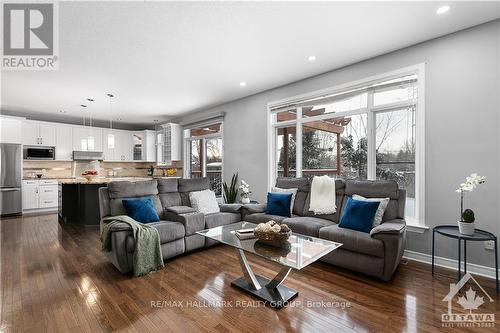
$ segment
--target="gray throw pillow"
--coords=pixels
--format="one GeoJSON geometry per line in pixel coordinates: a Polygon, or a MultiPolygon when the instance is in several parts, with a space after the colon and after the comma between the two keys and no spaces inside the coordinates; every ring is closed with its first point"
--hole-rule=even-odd
{"type": "Polygon", "coordinates": [[[375,227],[381,224],[382,223],[382,219],[390,199],[391,198],[366,198],[362,196],[355,194],[352,197],[353,199],[361,201],[380,202],[375,215],[373,223],[373,227],[375,227]]]}

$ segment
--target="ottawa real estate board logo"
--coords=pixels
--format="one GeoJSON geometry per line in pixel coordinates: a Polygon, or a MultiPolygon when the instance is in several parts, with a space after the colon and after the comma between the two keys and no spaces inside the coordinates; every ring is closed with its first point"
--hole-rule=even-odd
{"type": "Polygon", "coordinates": [[[51,70],[58,69],[58,12],[57,3],[41,3],[9,2],[3,4],[3,49],[2,70],[51,70]]]}
{"type": "Polygon", "coordinates": [[[450,292],[441,300],[448,303],[448,312],[441,315],[442,327],[461,327],[482,328],[495,326],[495,313],[483,313],[479,308],[485,303],[494,301],[490,296],[473,277],[470,273],[466,273],[460,281],[456,284],[450,284],[450,292]],[[457,302],[464,311],[453,311],[453,302],[457,302]]]}

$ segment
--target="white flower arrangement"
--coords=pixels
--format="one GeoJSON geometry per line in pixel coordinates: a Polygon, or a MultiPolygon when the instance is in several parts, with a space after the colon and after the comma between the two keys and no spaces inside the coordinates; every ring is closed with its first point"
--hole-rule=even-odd
{"type": "Polygon", "coordinates": [[[472,173],[470,176],[466,177],[466,181],[465,182],[460,184],[459,188],[455,190],[458,193],[460,193],[460,215],[461,221],[463,220],[463,216],[462,215],[464,211],[464,192],[472,192],[478,185],[483,184],[487,181],[485,176],[480,176],[476,173],[472,173]]]}
{"type": "Polygon", "coordinates": [[[458,193],[467,192],[472,192],[477,186],[486,182],[486,177],[477,175],[477,173],[473,173],[468,177],[466,177],[466,181],[465,182],[460,184],[459,188],[455,191],[458,193]]]}
{"type": "Polygon", "coordinates": [[[240,196],[243,198],[248,198],[250,193],[251,193],[249,184],[247,183],[242,179],[241,181],[241,185],[239,186],[240,196]]]}

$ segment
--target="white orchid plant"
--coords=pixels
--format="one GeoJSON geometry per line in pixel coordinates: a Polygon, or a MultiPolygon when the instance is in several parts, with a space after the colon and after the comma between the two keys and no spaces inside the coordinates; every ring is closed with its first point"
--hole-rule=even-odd
{"type": "Polygon", "coordinates": [[[239,187],[240,192],[240,196],[243,198],[248,198],[250,193],[251,193],[249,184],[247,183],[242,179],[241,181],[241,185],[239,187]]]}
{"type": "Polygon", "coordinates": [[[455,192],[460,193],[461,201],[460,214],[462,217],[462,215],[464,211],[464,192],[472,192],[478,185],[483,184],[487,181],[485,176],[480,176],[476,173],[472,173],[470,176],[466,177],[466,181],[465,182],[460,184],[459,188],[455,190],[457,191],[455,192]]]}

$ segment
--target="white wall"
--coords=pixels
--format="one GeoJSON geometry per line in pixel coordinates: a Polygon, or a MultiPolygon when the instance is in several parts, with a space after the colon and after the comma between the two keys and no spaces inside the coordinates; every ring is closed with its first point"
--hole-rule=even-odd
{"type": "MultiPolygon", "coordinates": [[[[500,180],[500,136],[499,97],[500,93],[499,74],[500,20],[486,24],[384,55],[330,72],[206,110],[200,113],[226,112],[224,127],[224,169],[226,182],[236,170],[251,185],[254,198],[263,201],[267,190],[267,103],[276,100],[361,79],[400,68],[424,62],[426,66],[426,205],[425,223],[431,227],[440,224],[454,224],[458,218],[459,199],[454,190],[467,174],[474,172],[488,176],[488,182],[466,198],[466,207],[475,209],[478,227],[491,231],[500,237],[500,198],[499,194],[500,180]]],[[[487,266],[494,266],[493,252],[485,250],[482,243],[468,245],[469,262],[487,266]]],[[[408,233],[407,249],[427,253],[431,252],[431,232],[427,230],[424,234],[408,233]]],[[[457,258],[456,242],[440,238],[437,247],[437,255],[450,258],[457,258]]],[[[187,119],[193,115],[182,118],[187,119]]]]}

